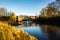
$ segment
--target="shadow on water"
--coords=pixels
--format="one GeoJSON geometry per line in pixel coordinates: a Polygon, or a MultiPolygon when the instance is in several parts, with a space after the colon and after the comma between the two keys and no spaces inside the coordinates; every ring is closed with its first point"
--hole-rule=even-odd
{"type": "Polygon", "coordinates": [[[29,21],[28,25],[24,23],[25,24],[24,27],[20,27],[20,25],[18,26],[17,27],[18,30],[22,28],[23,29],[25,29],[23,30],[29,33],[29,35],[32,35],[38,38],[38,40],[60,40],[60,27],[52,25],[48,25],[44,24],[46,25],[41,24],[37,24],[33,22],[30,23],[29,21]]]}
{"type": "Polygon", "coordinates": [[[47,35],[49,39],[50,40],[60,40],[60,27],[49,25],[41,25],[42,30],[43,28],[43,33],[47,34],[47,35]]]}

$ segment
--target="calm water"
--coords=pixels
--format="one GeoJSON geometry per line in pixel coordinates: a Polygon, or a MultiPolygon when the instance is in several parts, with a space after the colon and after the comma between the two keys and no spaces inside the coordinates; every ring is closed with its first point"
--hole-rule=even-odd
{"type": "Polygon", "coordinates": [[[42,25],[38,24],[31,22],[33,23],[29,23],[27,24],[26,22],[26,25],[23,21],[22,25],[17,26],[17,29],[20,30],[21,28],[25,30],[24,31],[29,33],[29,35],[32,35],[38,38],[38,40],[60,40],[60,27],[56,26],[48,25],[42,25]]]}

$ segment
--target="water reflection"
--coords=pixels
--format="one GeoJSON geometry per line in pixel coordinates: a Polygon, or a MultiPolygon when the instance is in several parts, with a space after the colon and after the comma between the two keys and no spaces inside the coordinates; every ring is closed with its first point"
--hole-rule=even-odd
{"type": "Polygon", "coordinates": [[[23,29],[30,34],[36,37],[40,40],[60,40],[60,27],[56,26],[49,25],[37,24],[33,22],[30,22],[27,24],[23,22],[22,21],[22,25],[17,26],[17,29],[21,29],[22,27],[20,26],[23,26],[23,29]]]}
{"type": "Polygon", "coordinates": [[[60,40],[60,37],[59,39],[60,35],[59,32],[60,34],[60,27],[56,26],[48,25],[41,25],[41,29],[42,28],[44,33],[48,35],[49,39],[50,40],[60,40]]]}

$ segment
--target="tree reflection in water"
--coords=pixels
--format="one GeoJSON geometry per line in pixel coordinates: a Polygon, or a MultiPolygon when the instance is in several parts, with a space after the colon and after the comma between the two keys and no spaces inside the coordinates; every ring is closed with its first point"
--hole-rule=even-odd
{"type": "MultiPolygon", "coordinates": [[[[33,33],[34,34],[34,36],[37,36],[40,40],[60,40],[60,27],[57,26],[53,26],[53,25],[44,25],[44,24],[37,24],[37,23],[31,22],[31,23],[29,22],[29,25],[26,24],[26,22],[22,22],[22,25],[24,25],[24,28],[26,28],[26,30],[24,30],[32,34],[33,33]],[[37,34],[32,32],[33,32],[39,32],[37,34]],[[28,27],[30,30],[28,30],[28,27]],[[30,30],[32,30],[31,32],[30,30]],[[38,31],[36,31],[37,29],[38,31]],[[39,28],[38,27],[39,27],[39,28]],[[35,29],[36,28],[36,29],[35,29]],[[38,29],[37,28],[38,28],[38,29]],[[34,30],[34,31],[33,31],[34,30]],[[33,31],[33,32],[32,31],[33,31]]],[[[22,26],[20,25],[20,26],[22,26]]]]}
{"type": "Polygon", "coordinates": [[[48,25],[40,25],[43,30],[44,33],[48,35],[49,40],[60,40],[59,36],[60,38],[59,34],[60,35],[58,32],[60,29],[60,27],[56,26],[48,25]]]}

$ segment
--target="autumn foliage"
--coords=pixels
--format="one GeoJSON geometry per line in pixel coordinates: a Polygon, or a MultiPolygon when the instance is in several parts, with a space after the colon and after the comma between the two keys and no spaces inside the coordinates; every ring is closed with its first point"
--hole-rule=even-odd
{"type": "Polygon", "coordinates": [[[1,22],[0,23],[0,40],[39,40],[33,36],[28,35],[28,33],[27,32],[23,32],[25,31],[21,29],[22,30],[18,30],[13,26],[11,26],[5,23],[1,22]]]}

